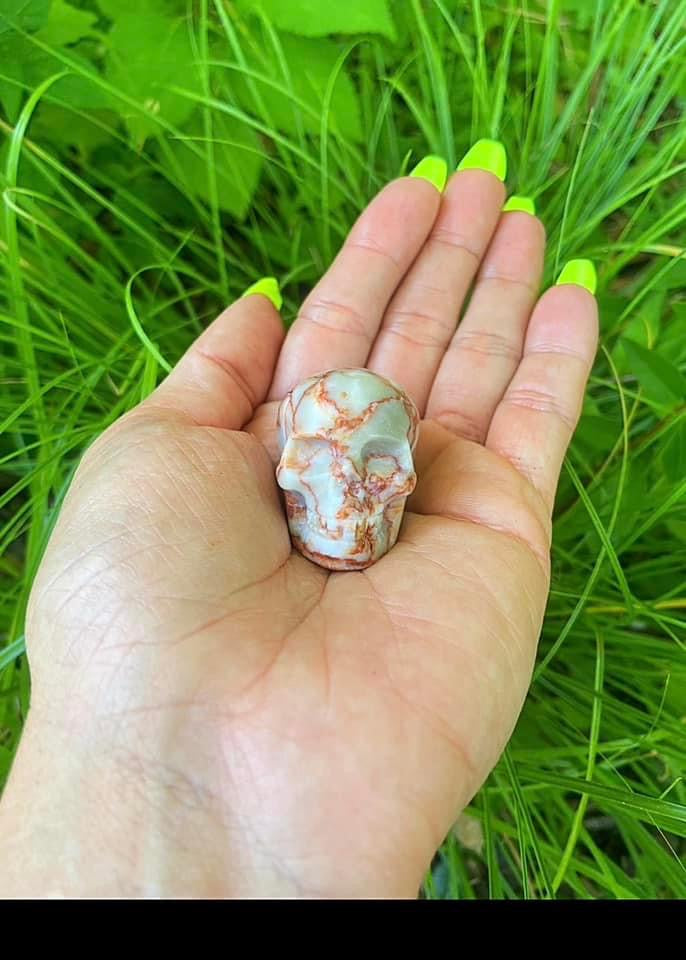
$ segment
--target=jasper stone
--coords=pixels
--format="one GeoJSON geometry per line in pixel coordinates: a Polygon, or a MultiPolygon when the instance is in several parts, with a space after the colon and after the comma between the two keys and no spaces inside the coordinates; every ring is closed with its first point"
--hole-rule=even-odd
{"type": "Polygon", "coordinates": [[[277,483],[284,490],[289,529],[294,547],[310,560],[330,570],[360,570],[373,564],[392,548],[398,537],[406,501],[416,484],[413,457],[420,421],[416,406],[402,389],[385,378],[363,369],[343,369],[312,376],[297,386],[283,399],[278,412],[281,457],[276,472],[277,483]]]}

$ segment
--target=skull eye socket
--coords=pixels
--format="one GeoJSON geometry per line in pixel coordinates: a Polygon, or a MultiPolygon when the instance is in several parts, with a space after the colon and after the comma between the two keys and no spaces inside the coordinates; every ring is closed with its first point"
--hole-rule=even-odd
{"type": "Polygon", "coordinates": [[[368,473],[376,473],[380,471],[383,476],[398,469],[405,473],[412,469],[412,464],[409,455],[410,449],[408,444],[402,441],[385,438],[373,438],[364,445],[361,451],[361,457],[368,473]]]}
{"type": "Polygon", "coordinates": [[[314,466],[317,461],[331,457],[331,444],[327,441],[317,437],[308,437],[292,437],[287,441],[283,453],[284,462],[289,466],[294,467],[314,466]]]}
{"type": "Polygon", "coordinates": [[[370,478],[385,479],[390,477],[397,471],[398,467],[397,461],[392,455],[372,454],[365,462],[365,470],[366,476],[370,478]]]}
{"type": "Polygon", "coordinates": [[[363,459],[365,475],[365,487],[379,502],[385,503],[391,500],[397,495],[407,496],[414,488],[416,480],[409,446],[407,442],[379,438],[366,443],[361,452],[363,459]]]}

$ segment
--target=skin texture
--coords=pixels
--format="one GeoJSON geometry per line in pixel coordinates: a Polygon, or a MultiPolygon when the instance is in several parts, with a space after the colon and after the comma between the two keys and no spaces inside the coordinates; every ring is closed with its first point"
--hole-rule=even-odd
{"type": "Polygon", "coordinates": [[[280,317],[266,296],[251,295],[234,303],[203,333],[153,395],[106,431],[86,452],[64,504],[33,587],[27,622],[27,646],[33,681],[32,708],[0,810],[0,894],[10,896],[414,897],[436,848],[495,764],[515,725],[527,691],[548,591],[551,512],[561,464],[578,416],[597,341],[596,300],[578,285],[554,287],[538,299],[545,233],[539,220],[524,212],[501,213],[505,189],[493,174],[471,169],[452,175],[442,195],[425,180],[404,177],[389,184],[364,211],[329,271],[307,298],[285,341],[280,317]],[[326,368],[364,365],[402,384],[424,416],[415,462],[419,478],[395,549],[367,571],[329,574],[292,551],[274,471],[277,403],[299,380],[326,368]]]}

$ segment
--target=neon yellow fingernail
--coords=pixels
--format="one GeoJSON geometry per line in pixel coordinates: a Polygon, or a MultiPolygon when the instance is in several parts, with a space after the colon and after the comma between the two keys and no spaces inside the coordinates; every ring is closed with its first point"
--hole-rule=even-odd
{"type": "Polygon", "coordinates": [[[503,206],[503,212],[524,212],[535,216],[535,204],[533,199],[529,197],[516,195],[511,195],[503,206]]]}
{"type": "Polygon", "coordinates": [[[458,165],[457,170],[480,169],[492,173],[502,181],[505,180],[507,168],[507,158],[504,145],[498,141],[487,139],[481,139],[474,144],[465,155],[458,165]]]}
{"type": "Polygon", "coordinates": [[[434,185],[439,192],[443,191],[447,177],[447,163],[442,157],[434,155],[428,155],[419,162],[410,173],[409,176],[425,179],[434,185]]]}
{"type": "Polygon", "coordinates": [[[592,294],[595,294],[597,283],[597,277],[594,265],[589,259],[576,259],[567,262],[563,268],[556,282],[557,285],[568,284],[575,284],[583,287],[592,294]]]}
{"type": "Polygon", "coordinates": [[[273,304],[277,310],[280,310],[283,302],[278,282],[274,277],[266,277],[257,281],[245,290],[241,297],[256,294],[261,294],[267,297],[273,304]]]}

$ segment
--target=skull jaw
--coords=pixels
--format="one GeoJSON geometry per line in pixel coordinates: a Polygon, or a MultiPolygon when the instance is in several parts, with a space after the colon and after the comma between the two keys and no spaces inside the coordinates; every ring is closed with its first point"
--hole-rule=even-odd
{"type": "Polygon", "coordinates": [[[332,536],[318,524],[312,524],[310,516],[302,509],[290,510],[287,497],[287,512],[289,529],[293,546],[305,557],[323,568],[335,571],[361,570],[372,566],[394,546],[401,526],[406,498],[399,497],[373,516],[367,518],[365,525],[346,523],[339,526],[343,536],[332,536]]]}

